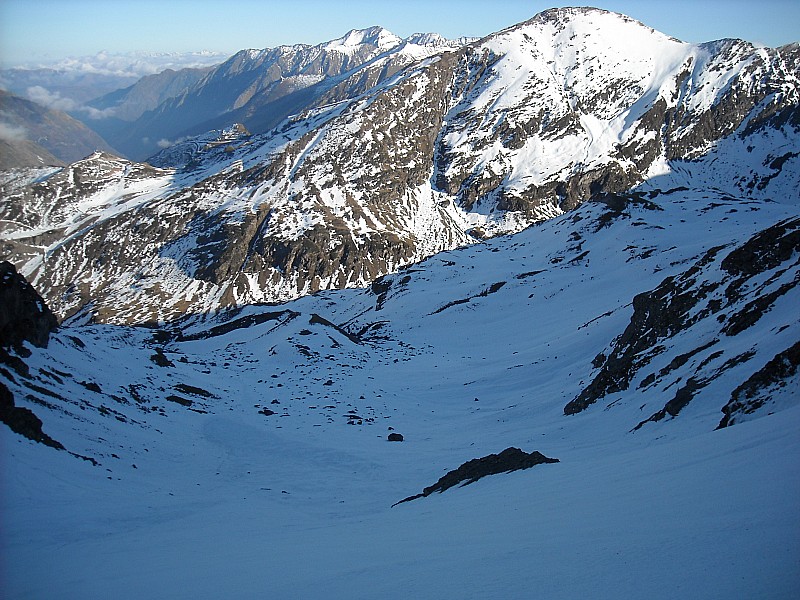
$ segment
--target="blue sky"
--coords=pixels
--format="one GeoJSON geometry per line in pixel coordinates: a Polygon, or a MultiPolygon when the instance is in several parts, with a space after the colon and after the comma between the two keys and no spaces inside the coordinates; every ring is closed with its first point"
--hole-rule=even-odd
{"type": "MultiPolygon", "coordinates": [[[[403,37],[419,31],[434,31],[449,37],[485,35],[525,20],[548,7],[581,3],[523,0],[273,0],[0,0],[0,58],[4,66],[39,60],[91,55],[103,50],[111,52],[148,51],[181,52],[203,50],[232,52],[245,48],[265,48],[290,43],[320,43],[340,36],[350,29],[380,25],[403,37]]],[[[611,0],[595,2],[594,6],[624,13],[661,31],[692,43],[728,37],[739,37],[772,46],[800,40],[800,0],[611,0]]]]}

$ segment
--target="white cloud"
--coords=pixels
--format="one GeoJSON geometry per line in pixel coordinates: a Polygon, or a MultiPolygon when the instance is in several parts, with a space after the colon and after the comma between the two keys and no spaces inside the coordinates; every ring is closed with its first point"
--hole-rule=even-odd
{"type": "Polygon", "coordinates": [[[44,68],[49,68],[64,72],[71,72],[77,74],[86,74],[109,75],[127,77],[140,77],[161,72],[167,69],[195,68],[212,66],[225,61],[231,55],[223,53],[206,51],[199,52],[175,53],[148,53],[144,52],[118,53],[101,52],[91,56],[71,57],[56,61],[31,63],[24,64],[25,69],[44,68]]]}
{"type": "Polygon", "coordinates": [[[82,106],[77,109],[86,113],[90,119],[97,120],[103,119],[114,116],[116,112],[116,108],[109,108],[101,110],[92,107],[86,106],[82,106]]]}
{"type": "Polygon", "coordinates": [[[0,140],[11,142],[21,141],[27,139],[27,132],[24,127],[0,121],[0,140]]]}
{"type": "Polygon", "coordinates": [[[168,148],[175,145],[183,142],[190,138],[190,136],[185,136],[179,138],[175,140],[169,140],[163,138],[157,141],[157,146],[162,149],[168,148]]]}
{"type": "Polygon", "coordinates": [[[59,92],[52,92],[41,86],[33,86],[26,89],[26,96],[32,101],[49,108],[64,111],[70,111],[78,109],[80,105],[75,101],[70,98],[62,97],[59,92]]]}
{"type": "Polygon", "coordinates": [[[101,110],[80,104],[71,98],[61,96],[59,92],[52,92],[41,86],[33,86],[27,88],[26,93],[28,99],[48,108],[68,112],[82,112],[88,115],[89,119],[103,119],[114,115],[115,110],[112,108],[101,110]]]}

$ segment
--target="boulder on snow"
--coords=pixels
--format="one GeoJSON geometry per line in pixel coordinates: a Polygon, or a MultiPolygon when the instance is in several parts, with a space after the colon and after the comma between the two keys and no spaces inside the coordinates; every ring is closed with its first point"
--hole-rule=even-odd
{"type": "Polygon", "coordinates": [[[403,435],[395,432],[394,433],[390,433],[388,436],[388,441],[395,442],[402,442],[404,439],[403,435]]]}
{"type": "Polygon", "coordinates": [[[485,476],[511,472],[516,470],[527,469],[539,464],[561,462],[557,459],[547,457],[537,451],[527,453],[517,448],[511,447],[498,454],[491,454],[484,457],[468,461],[456,469],[448,472],[433,485],[425,488],[422,493],[411,496],[399,501],[395,505],[430,495],[434,492],[442,492],[456,485],[468,485],[485,476]]]}
{"type": "Polygon", "coordinates": [[[12,431],[29,439],[63,451],[64,447],[60,442],[55,440],[42,431],[42,421],[30,409],[15,406],[12,392],[0,381],[0,422],[5,423],[12,431]]]}

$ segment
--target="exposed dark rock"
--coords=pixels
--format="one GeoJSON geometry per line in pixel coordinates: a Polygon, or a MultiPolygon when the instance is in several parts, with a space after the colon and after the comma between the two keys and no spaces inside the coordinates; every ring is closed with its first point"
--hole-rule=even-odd
{"type": "MultiPolygon", "coordinates": [[[[730,253],[722,262],[721,267],[732,276],[749,275],[751,276],[774,268],[790,259],[793,254],[800,250],[800,219],[795,218],[774,225],[760,232],[738,248],[730,253]]],[[[729,297],[734,296],[737,288],[733,286],[725,292],[729,297]]]]}
{"type": "MultiPolygon", "coordinates": [[[[606,395],[626,390],[638,371],[666,349],[661,342],[689,329],[695,324],[713,315],[718,315],[719,333],[733,337],[755,324],[779,299],[797,286],[797,278],[789,278],[778,286],[775,281],[800,260],[800,219],[792,219],[762,230],[718,260],[722,247],[711,248],[686,271],[677,276],[668,277],[653,290],[639,294],[633,300],[634,313],[624,332],[616,339],[608,356],[596,357],[592,365],[601,369],[591,382],[564,409],[565,414],[576,414],[606,395]],[[768,273],[773,274],[764,281],[759,278],[768,273]]],[[[668,414],[675,416],[694,395],[697,387],[703,387],[718,376],[718,369],[709,374],[697,375],[689,379],[665,408],[643,422],[659,420],[668,414]]],[[[655,376],[648,376],[639,387],[644,387],[667,375],[716,343],[716,338],[687,353],[677,356],[655,376]]],[[[735,360],[724,363],[729,367],[735,365],[735,360]]],[[[697,370],[706,367],[704,362],[697,370]]]]}
{"type": "Polygon", "coordinates": [[[173,387],[180,392],[197,396],[205,398],[210,398],[214,397],[214,394],[202,388],[186,384],[180,383],[173,387]]]}
{"type": "Polygon", "coordinates": [[[88,390],[98,393],[102,393],[100,386],[95,382],[78,381],[78,383],[84,387],[88,390]]]}
{"type": "Polygon", "coordinates": [[[25,340],[38,347],[47,347],[50,333],[58,326],[57,320],[42,298],[24,278],[18,274],[14,265],[7,261],[1,261],[0,266],[0,348],[20,348],[25,340]]]}
{"type": "Polygon", "coordinates": [[[75,345],[75,347],[82,349],[86,347],[84,343],[80,338],[73,336],[67,336],[70,341],[75,345]]]}
{"type": "Polygon", "coordinates": [[[357,336],[352,334],[335,324],[315,313],[312,313],[309,323],[313,325],[318,324],[331,328],[347,338],[352,342],[356,344],[361,344],[361,340],[357,336]]]}
{"type": "MultiPolygon", "coordinates": [[[[0,364],[3,364],[9,367],[20,376],[26,378],[30,377],[30,369],[23,359],[16,355],[7,352],[4,348],[0,347],[0,364]]],[[[3,369],[0,370],[9,380],[14,381],[14,379],[10,372],[3,369]]],[[[23,353],[18,351],[21,355],[23,353]]]]}
{"type": "Polygon", "coordinates": [[[468,485],[485,476],[511,472],[516,470],[527,469],[540,464],[557,463],[559,459],[549,458],[537,451],[527,453],[517,448],[511,447],[498,454],[493,454],[480,458],[468,461],[456,469],[447,473],[433,485],[425,488],[421,494],[414,495],[399,501],[395,505],[422,497],[426,497],[435,492],[442,492],[457,485],[468,485]]]}
{"type": "Polygon", "coordinates": [[[521,273],[515,276],[516,279],[523,279],[535,276],[544,272],[546,272],[543,270],[537,270],[533,271],[521,273]]]}
{"type": "Polygon", "coordinates": [[[168,395],[165,399],[172,402],[188,407],[192,406],[193,402],[191,400],[175,395],[168,395]]]}
{"type": "Polygon", "coordinates": [[[789,379],[797,376],[800,365],[800,342],[796,342],[793,346],[778,354],[765,365],[762,369],[758,370],[732,392],[730,401],[722,409],[724,415],[717,428],[722,428],[735,424],[737,417],[754,412],[768,402],[771,397],[770,392],[771,388],[789,385],[789,379]]]}
{"type": "Polygon", "coordinates": [[[611,193],[603,191],[594,193],[590,200],[591,202],[604,205],[606,209],[604,213],[599,217],[595,232],[603,228],[608,226],[617,219],[623,216],[630,217],[628,210],[633,207],[643,208],[650,210],[661,211],[663,209],[653,202],[645,198],[643,193],[611,193]]]}
{"type": "Polygon", "coordinates": [[[237,329],[249,328],[267,322],[283,319],[284,323],[297,317],[301,314],[290,310],[263,312],[230,320],[220,325],[212,327],[198,334],[178,335],[178,341],[191,341],[219,336],[223,335],[237,329]]]}
{"type": "MultiPolygon", "coordinates": [[[[688,327],[695,317],[690,317],[690,311],[697,303],[703,291],[694,289],[696,272],[691,269],[677,278],[668,277],[655,290],[636,295],[632,302],[634,310],[630,323],[614,345],[599,372],[588,386],[573,400],[565,406],[564,414],[574,414],[583,410],[607,394],[626,390],[637,372],[664,349],[657,344],[659,340],[667,338],[688,327]]],[[[715,248],[708,252],[701,262],[710,262],[721,248],[715,248]]]]}
{"type": "Polygon", "coordinates": [[[729,316],[727,324],[723,327],[722,331],[725,335],[732,336],[737,335],[758,322],[762,316],[771,309],[777,299],[796,287],[798,281],[794,280],[783,284],[775,290],[759,296],[749,302],[741,309],[729,316]]]}
{"type": "Polygon", "coordinates": [[[386,276],[382,276],[373,281],[369,289],[377,296],[375,311],[379,311],[382,309],[388,293],[392,285],[392,279],[386,276]]]}
{"type": "Polygon", "coordinates": [[[174,367],[174,363],[168,359],[161,348],[157,348],[155,354],[150,356],[150,360],[157,365],[163,367],[174,367]]]}
{"type": "Polygon", "coordinates": [[[404,439],[403,435],[395,432],[388,434],[388,441],[396,442],[400,442],[404,441],[404,439]]]}
{"type": "Polygon", "coordinates": [[[485,297],[498,291],[507,283],[504,281],[493,283],[489,288],[485,289],[478,294],[464,299],[460,299],[447,303],[430,314],[437,314],[451,307],[467,303],[476,298],[485,297]]]}
{"type": "Polygon", "coordinates": [[[9,389],[0,381],[0,420],[16,433],[32,440],[60,450],[64,449],[63,445],[46,434],[42,430],[42,421],[29,409],[15,406],[13,395],[9,389]]]}
{"type": "Polygon", "coordinates": [[[636,431],[649,422],[658,422],[667,416],[676,417],[691,401],[698,392],[730,369],[753,358],[755,352],[749,351],[728,360],[709,374],[704,376],[696,375],[689,378],[676,392],[674,397],[660,410],[636,425],[632,431],[636,431]]]}
{"type": "Polygon", "coordinates": [[[131,384],[127,387],[132,399],[137,403],[141,405],[150,403],[148,402],[150,401],[141,395],[140,391],[146,387],[140,384],[139,384],[131,384]]]}
{"type": "Polygon", "coordinates": [[[686,364],[691,358],[718,343],[718,339],[714,339],[696,348],[689,352],[676,356],[670,363],[670,364],[659,372],[659,377],[664,377],[672,371],[686,364]]]}

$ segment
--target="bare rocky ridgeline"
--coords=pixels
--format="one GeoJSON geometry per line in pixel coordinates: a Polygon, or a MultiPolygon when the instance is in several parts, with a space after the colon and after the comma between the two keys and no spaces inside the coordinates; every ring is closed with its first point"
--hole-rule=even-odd
{"type": "MultiPolygon", "coordinates": [[[[633,314],[627,327],[614,341],[608,353],[598,355],[594,362],[596,372],[592,380],[564,409],[566,415],[579,413],[607,396],[626,391],[638,380],[636,388],[644,393],[661,387],[667,389],[673,386],[665,385],[679,368],[688,367],[690,374],[684,381],[675,380],[677,387],[664,407],[636,425],[636,431],[646,424],[677,416],[703,388],[753,358],[754,348],[731,354],[730,344],[719,344],[722,339],[741,335],[757,325],[764,315],[776,309],[776,304],[797,287],[800,264],[800,220],[793,219],[769,227],[735,248],[714,247],[677,277],[669,276],[657,288],[633,297],[633,314]],[[670,353],[670,342],[688,334],[695,340],[691,350],[675,355],[666,367],[655,369],[649,366],[657,356],[670,353]]],[[[782,349],[759,370],[732,392],[730,400],[722,409],[724,415],[719,427],[735,424],[736,419],[769,403],[773,389],[791,385],[798,371],[798,343],[782,349]]]]}
{"type": "MultiPolygon", "coordinates": [[[[412,62],[399,40],[382,49],[382,29],[353,50],[348,63],[334,46],[299,49],[292,59],[313,68],[320,80],[290,93],[264,78],[257,86],[272,102],[293,100],[297,112],[263,130],[237,126],[184,142],[151,159],[159,168],[98,153],[28,187],[4,187],[2,252],[35,284],[59,317],[118,323],[151,323],[239,304],[284,301],[324,289],[361,286],[433,254],[519,229],[559,214],[601,194],[623,193],[638,185],[674,187],[677,175],[686,171],[693,187],[715,186],[739,198],[790,200],[796,193],[798,154],[792,145],[800,130],[797,45],[767,50],[736,39],[694,46],[677,41],[619,15],[598,10],[557,9],[487,38],[458,47],[428,48],[422,61],[412,62]],[[636,55],[620,43],[624,36],[636,42],[636,55]]],[[[264,77],[248,60],[266,62],[270,53],[247,51],[229,65],[226,79],[242,108],[256,105],[233,85],[242,77],[264,77]]]]}

